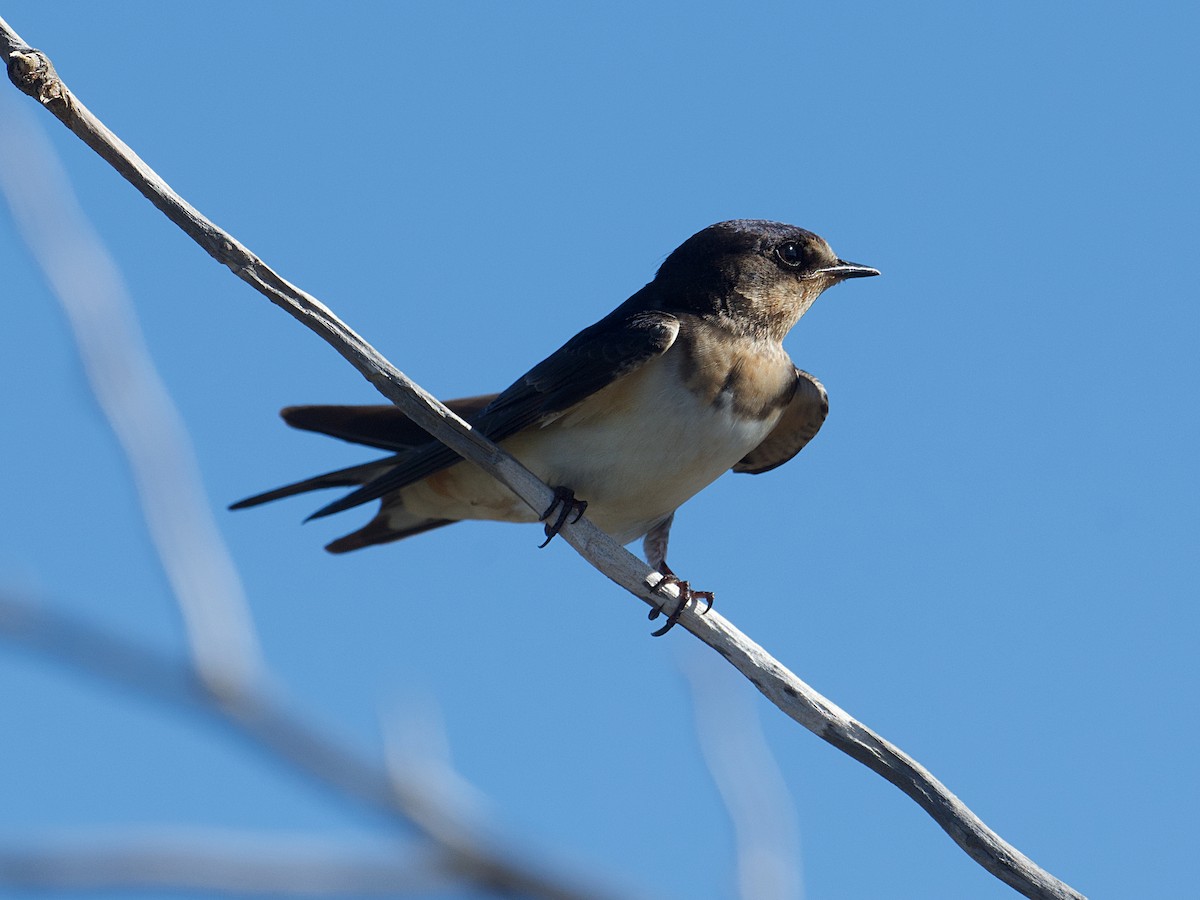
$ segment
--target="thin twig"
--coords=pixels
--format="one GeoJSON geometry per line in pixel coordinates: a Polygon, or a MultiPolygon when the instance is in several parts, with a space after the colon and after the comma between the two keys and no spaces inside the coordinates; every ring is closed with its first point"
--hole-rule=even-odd
{"type": "MultiPolygon", "coordinates": [[[[14,85],[39,102],[111,164],[166,215],[215,258],[325,340],[420,427],[497,478],[536,511],[549,507],[553,492],[513,458],[482,437],[394,367],[315,298],[289,284],[233,238],[189,205],[81,104],[58,77],[46,55],[29,47],[0,19],[0,41],[14,85]]],[[[679,622],[727,659],[787,715],[892,782],[921,805],[969,855],[996,876],[1030,898],[1082,898],[1079,893],[1046,872],[992,831],[924,768],[813,690],[718,614],[703,616],[688,610],[679,622]]],[[[657,583],[658,576],[584,518],[563,528],[562,536],[596,568],[648,604],[660,604],[647,588],[657,583]]]]}

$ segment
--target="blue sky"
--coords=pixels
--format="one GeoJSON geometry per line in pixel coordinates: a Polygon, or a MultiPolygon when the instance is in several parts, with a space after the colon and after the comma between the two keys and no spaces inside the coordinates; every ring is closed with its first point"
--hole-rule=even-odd
{"type": "MultiPolygon", "coordinates": [[[[1055,874],[1092,896],[1182,895],[1194,884],[1198,509],[1197,85],[1194,4],[784,4],[433,5],[68,3],[6,10],[9,25],[50,56],[80,98],[182,194],[295,283],[321,298],[411,377],[443,398],[497,390],[646,282],[669,250],[707,223],[738,217],[776,218],[818,231],[844,256],[885,273],[827,293],[786,341],[793,358],[828,386],[832,412],[819,436],[793,463],[762,477],[727,476],[682,508],[673,531],[672,566],[717,595],[720,610],[816,688],[919,759],[1002,835],[1055,874]]],[[[288,480],[369,458],[371,451],[287,430],[275,411],[294,402],[378,402],[372,389],[324,344],[214,263],[52,118],[9,89],[0,118],[31,113],[50,132],[84,208],[123,270],[151,352],[191,431],[209,499],[242,574],[271,669],[308,710],[356,745],[378,754],[381,715],[406,722],[436,708],[457,770],[480,791],[507,838],[563,866],[665,897],[733,895],[732,831],[697,746],[684,667],[707,657],[682,630],[653,641],[643,610],[559,542],[539,552],[537,528],[468,523],[380,549],[333,558],[320,547],[362,521],[357,511],[301,526],[311,498],[228,514],[228,502],[288,480]]],[[[180,824],[379,840],[379,823],[201,724],[6,648],[0,651],[1,841],[67,829],[180,824]]],[[[182,655],[184,643],[114,443],[89,399],[61,317],[5,211],[0,216],[6,327],[0,330],[0,418],[5,424],[0,579],[109,627],[182,655]]],[[[1008,897],[1012,892],[977,867],[904,795],[770,708],[734,671],[711,663],[710,675],[756,707],[796,810],[806,897],[1008,897]]]]}

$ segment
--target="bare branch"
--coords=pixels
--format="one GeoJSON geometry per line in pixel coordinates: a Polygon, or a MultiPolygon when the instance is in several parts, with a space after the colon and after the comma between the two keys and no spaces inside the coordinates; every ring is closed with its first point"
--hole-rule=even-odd
{"type": "MultiPolygon", "coordinates": [[[[394,367],[319,301],[288,283],[232,237],[191,207],[80,103],[57,76],[46,55],[27,46],[0,19],[0,46],[4,51],[11,79],[18,88],[37,100],[111,164],[167,216],[217,259],[271,300],[323,338],[384,395],[426,431],[497,478],[531,507],[539,512],[549,507],[553,492],[513,458],[482,437],[394,367]]],[[[813,690],[718,614],[703,616],[689,610],[679,619],[681,624],[731,662],[772,702],[800,724],[882,775],[915,800],[970,856],[997,877],[1031,898],[1079,898],[1083,896],[1046,872],[992,831],[924,768],[813,690]]],[[[654,607],[661,603],[648,591],[660,578],[584,518],[563,528],[562,536],[603,574],[654,607]]]]}

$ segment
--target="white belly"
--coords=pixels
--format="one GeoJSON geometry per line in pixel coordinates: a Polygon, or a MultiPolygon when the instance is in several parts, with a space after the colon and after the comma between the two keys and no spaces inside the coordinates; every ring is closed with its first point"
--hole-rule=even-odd
{"type": "MultiPolygon", "coordinates": [[[[736,415],[725,397],[711,404],[684,390],[676,360],[668,353],[601,391],[554,420],[505,440],[501,445],[551,486],[565,486],[588,503],[587,517],[621,544],[637,539],[757,446],[778,422],[778,412],[765,421],[751,421],[736,415]]],[[[536,521],[537,516],[512,494],[472,464],[464,463],[404,490],[404,505],[409,511],[436,518],[536,521]]]]}

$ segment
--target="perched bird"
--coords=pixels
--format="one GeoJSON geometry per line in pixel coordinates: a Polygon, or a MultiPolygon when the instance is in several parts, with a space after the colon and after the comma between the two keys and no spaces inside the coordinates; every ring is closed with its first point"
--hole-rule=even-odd
{"type": "MultiPolygon", "coordinates": [[[[666,565],[669,530],[676,509],[728,469],[759,475],[789,461],[819,431],[828,410],[826,391],[817,379],[796,367],[781,345],[783,338],[825,289],[846,279],[880,274],[876,269],[840,260],[819,235],[790,225],[758,220],[736,220],[714,224],[691,237],[665,259],[653,280],[601,320],[582,331],[499,394],[449,401],[446,405],[556,489],[556,504],[539,516],[500,483],[429,436],[392,405],[352,406],[322,405],[287,407],[280,414],[289,425],[392,452],[386,458],[317,476],[242,500],[230,508],[238,509],[325,487],[357,488],[313,514],[314,519],[380,499],[380,510],[366,526],[327,545],[336,554],[401,539],[461,520],[547,521],[547,537],[552,537],[571,513],[582,513],[622,545],[643,536],[647,562],[680,588],[684,601],[713,595],[689,589],[666,565]]],[[[686,602],[680,602],[666,627],[673,624],[686,602]]]]}

